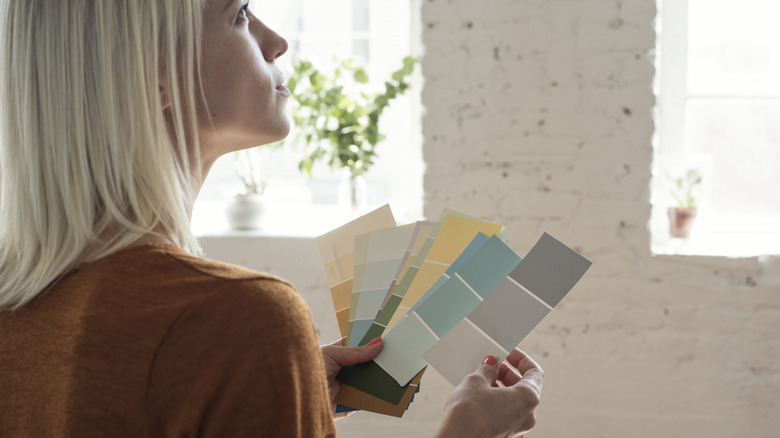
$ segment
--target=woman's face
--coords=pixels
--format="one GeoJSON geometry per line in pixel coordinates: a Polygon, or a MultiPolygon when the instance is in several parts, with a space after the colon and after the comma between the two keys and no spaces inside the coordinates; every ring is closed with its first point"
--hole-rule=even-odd
{"type": "Polygon", "coordinates": [[[221,155],[228,152],[277,141],[285,137],[289,133],[290,123],[285,113],[285,105],[290,92],[283,86],[284,77],[274,61],[287,51],[287,42],[279,35],[267,27],[247,9],[247,0],[206,0],[203,23],[202,58],[203,87],[208,108],[199,108],[198,120],[202,160],[208,166],[221,155]]]}

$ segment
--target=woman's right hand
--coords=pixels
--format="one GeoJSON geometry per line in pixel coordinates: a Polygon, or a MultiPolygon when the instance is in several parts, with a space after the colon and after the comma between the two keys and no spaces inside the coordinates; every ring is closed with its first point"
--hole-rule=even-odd
{"type": "Polygon", "coordinates": [[[536,362],[519,349],[514,349],[507,358],[506,363],[496,364],[495,357],[489,356],[475,372],[467,376],[454,390],[447,400],[445,407],[445,418],[436,437],[491,437],[509,437],[524,433],[532,429],[535,424],[535,409],[539,405],[543,380],[543,371],[536,362]]]}

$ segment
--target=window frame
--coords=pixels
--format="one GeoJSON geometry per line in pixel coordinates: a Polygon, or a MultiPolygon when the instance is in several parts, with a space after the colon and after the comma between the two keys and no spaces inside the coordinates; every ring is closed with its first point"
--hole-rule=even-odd
{"type": "MultiPolygon", "coordinates": [[[[738,95],[705,95],[688,92],[688,38],[689,0],[657,0],[659,15],[657,22],[656,59],[656,77],[654,88],[656,98],[653,173],[651,188],[652,215],[650,224],[651,236],[651,248],[654,254],[673,254],[745,257],[780,253],[780,229],[749,230],[739,231],[724,230],[722,224],[729,219],[725,217],[706,217],[702,220],[702,212],[708,215],[707,209],[700,209],[699,230],[688,240],[673,239],[669,236],[667,210],[671,183],[668,176],[672,171],[685,167],[672,163],[683,163],[697,167],[707,176],[712,163],[708,157],[694,155],[688,152],[686,109],[688,99],[705,97],[722,98],[742,97],[738,95]],[[715,230],[711,226],[711,222],[719,222],[715,230]]],[[[774,216],[744,216],[743,220],[750,218],[765,223],[772,221],[774,216]]],[[[769,93],[752,97],[764,100],[777,97],[769,93]]],[[[703,190],[705,202],[710,187],[704,184],[703,190]]]]}

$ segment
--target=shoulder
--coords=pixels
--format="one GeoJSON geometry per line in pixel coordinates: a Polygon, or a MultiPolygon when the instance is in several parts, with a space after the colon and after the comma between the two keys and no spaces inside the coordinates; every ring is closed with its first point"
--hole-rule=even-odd
{"type": "Polygon", "coordinates": [[[206,336],[229,332],[236,342],[241,338],[258,340],[265,339],[265,344],[275,344],[279,341],[289,341],[293,338],[300,336],[300,332],[308,332],[313,330],[313,324],[308,306],[295,289],[286,282],[276,278],[259,276],[254,278],[210,280],[206,283],[213,283],[208,291],[203,291],[180,308],[181,313],[172,324],[170,332],[181,331],[200,333],[206,336]]]}
{"type": "Polygon", "coordinates": [[[303,299],[289,282],[274,275],[191,255],[175,247],[156,248],[159,256],[164,258],[176,268],[166,270],[169,281],[175,279],[177,284],[175,295],[184,297],[188,302],[181,310],[181,314],[173,324],[179,326],[196,322],[194,329],[210,331],[219,327],[239,326],[242,332],[249,334],[261,332],[292,330],[308,330],[312,327],[311,318],[308,307],[303,299]]]}
{"type": "Polygon", "coordinates": [[[270,347],[279,339],[286,340],[305,333],[308,338],[314,330],[308,306],[291,284],[276,276],[191,255],[172,245],[144,245],[127,249],[83,267],[65,282],[70,291],[86,295],[88,306],[86,313],[100,327],[128,327],[141,320],[147,339],[154,339],[161,348],[188,353],[194,346],[223,342],[226,335],[234,338],[230,344],[217,346],[223,351],[233,348],[239,349],[252,340],[263,340],[262,346],[270,347]]]}
{"type": "Polygon", "coordinates": [[[279,282],[290,286],[288,282],[276,276],[267,273],[259,272],[239,266],[221,262],[202,257],[192,255],[179,248],[172,245],[153,245],[145,250],[151,255],[156,257],[167,258],[194,274],[198,274],[216,279],[227,280],[266,280],[279,282]]]}
{"type": "Polygon", "coordinates": [[[125,297],[131,295],[148,302],[153,302],[156,307],[178,308],[180,312],[205,306],[213,310],[214,317],[219,309],[241,307],[246,311],[254,311],[271,306],[275,308],[298,307],[306,305],[288,281],[273,275],[192,255],[173,245],[143,245],[138,247],[129,248],[85,267],[81,282],[85,279],[98,282],[102,285],[108,284],[121,285],[124,290],[130,292],[121,294],[125,297]]]}
{"type": "Polygon", "coordinates": [[[177,255],[177,262],[197,273],[198,281],[211,285],[210,290],[191,301],[171,324],[158,346],[147,388],[147,393],[158,421],[179,432],[190,431],[205,436],[242,436],[258,430],[273,431],[275,436],[306,436],[295,429],[321,431],[332,427],[329,411],[329,403],[316,331],[306,304],[289,283],[275,277],[194,257],[177,255]]]}

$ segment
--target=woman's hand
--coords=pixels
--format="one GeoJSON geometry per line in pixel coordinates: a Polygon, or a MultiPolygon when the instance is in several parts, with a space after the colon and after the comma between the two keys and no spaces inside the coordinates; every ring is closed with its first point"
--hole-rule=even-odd
{"type": "Polygon", "coordinates": [[[348,365],[352,365],[367,362],[377,356],[382,346],[381,338],[376,338],[364,346],[358,347],[344,347],[341,339],[328,345],[321,346],[321,350],[323,358],[328,386],[332,411],[334,420],[339,420],[348,416],[352,412],[335,414],[336,405],[334,400],[340,389],[341,383],[335,378],[343,366],[348,365]]]}
{"type": "Polygon", "coordinates": [[[506,359],[510,366],[505,363],[498,365],[494,357],[489,356],[477,370],[465,378],[454,390],[445,404],[445,418],[437,437],[509,437],[524,433],[532,429],[535,424],[535,409],[539,405],[543,379],[543,371],[536,362],[520,350],[515,348],[506,359]]]}

